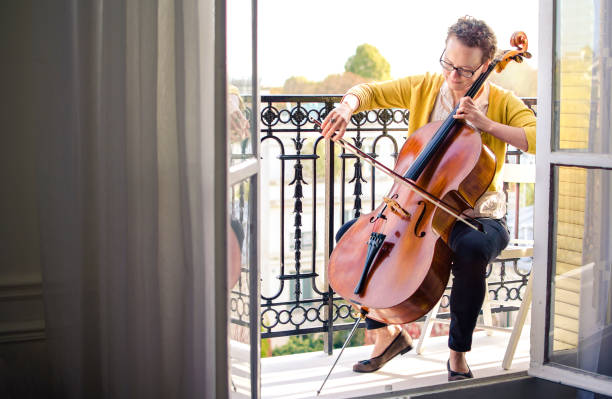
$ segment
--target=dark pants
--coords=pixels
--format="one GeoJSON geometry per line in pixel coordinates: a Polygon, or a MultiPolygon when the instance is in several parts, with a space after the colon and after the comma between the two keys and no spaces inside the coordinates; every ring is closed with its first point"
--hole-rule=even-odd
{"type": "MultiPolygon", "coordinates": [[[[449,244],[454,255],[451,267],[454,278],[451,291],[450,302],[451,319],[449,337],[449,348],[459,352],[465,352],[471,349],[472,336],[486,293],[486,281],[485,274],[488,263],[497,257],[509,242],[509,235],[504,219],[477,218],[483,225],[485,233],[478,232],[461,222],[456,222],[450,237],[449,244]]],[[[385,324],[372,319],[366,318],[366,329],[384,328],[385,324]]],[[[338,231],[336,235],[336,242],[356,220],[356,218],[344,224],[338,231]]]]}

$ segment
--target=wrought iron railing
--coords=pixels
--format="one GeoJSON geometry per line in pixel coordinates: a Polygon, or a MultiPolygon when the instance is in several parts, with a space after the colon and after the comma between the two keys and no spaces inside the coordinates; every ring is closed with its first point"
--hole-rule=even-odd
{"type": "MultiPolygon", "coordinates": [[[[261,169],[262,203],[261,238],[266,256],[261,265],[261,337],[266,338],[314,333],[327,333],[327,342],[331,342],[333,331],[347,329],[356,321],[347,303],[333,293],[327,282],[325,272],[325,252],[333,249],[335,232],[347,219],[359,216],[364,208],[374,209],[380,196],[391,183],[353,155],[340,150],[337,155],[333,146],[324,142],[310,119],[322,120],[342,96],[288,95],[267,95],[261,97],[261,169]]],[[[392,166],[405,137],[409,115],[409,111],[384,109],[354,114],[346,134],[357,147],[392,166]]],[[[520,268],[520,259],[500,262],[498,281],[489,284],[489,291],[498,300],[508,300],[510,305],[497,308],[493,312],[506,312],[519,309],[513,301],[521,300],[530,273],[520,268]]],[[[236,308],[248,293],[235,289],[232,293],[232,306],[236,308]]],[[[519,150],[510,150],[506,162],[520,162],[522,154],[519,150]]],[[[232,322],[245,325],[244,312],[232,312],[232,322]]],[[[518,226],[518,189],[517,187],[514,227],[518,226]]],[[[535,99],[524,99],[525,103],[535,110],[535,99]]],[[[490,265],[487,271],[487,277],[496,269],[490,265]]],[[[449,302],[445,295],[441,307],[449,302]]],[[[326,351],[331,354],[331,345],[326,345],[326,351]]]]}

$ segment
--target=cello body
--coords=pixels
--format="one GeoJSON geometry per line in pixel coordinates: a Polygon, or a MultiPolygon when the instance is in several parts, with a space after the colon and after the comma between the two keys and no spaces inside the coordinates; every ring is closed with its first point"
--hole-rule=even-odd
{"type": "MultiPolygon", "coordinates": [[[[477,229],[460,216],[463,211],[474,206],[479,197],[486,191],[494,177],[496,168],[495,156],[482,142],[480,134],[454,119],[455,109],[444,122],[436,122],[425,125],[409,136],[401,150],[393,172],[406,184],[394,184],[384,202],[371,213],[362,215],[344,234],[331,254],[328,266],[328,275],[331,287],[340,295],[373,319],[391,324],[407,323],[416,320],[429,312],[441,297],[448,282],[452,260],[452,252],[448,245],[452,229],[458,219],[477,229]],[[414,185],[418,190],[408,189],[414,185]]],[[[505,51],[502,56],[492,61],[486,71],[480,75],[465,95],[474,98],[493,69],[500,73],[510,61],[520,62],[529,57],[527,37],[523,32],[514,32],[509,43],[517,49],[505,51]]],[[[369,158],[361,151],[356,151],[364,160],[369,158]]]]}
{"type": "MultiPolygon", "coordinates": [[[[404,212],[398,212],[382,203],[371,213],[362,215],[341,238],[331,255],[328,270],[330,284],[337,293],[357,307],[368,311],[368,317],[383,322],[394,324],[411,322],[425,315],[437,303],[449,281],[452,253],[448,245],[449,237],[456,220],[401,184],[395,183],[387,196],[397,202],[404,212]],[[367,256],[368,248],[367,243],[373,230],[383,233],[385,238],[372,263],[366,278],[364,288],[356,294],[355,289],[361,278],[363,261],[367,256]]],[[[482,142],[480,134],[462,124],[456,124],[439,149],[415,181],[419,187],[450,205],[460,212],[473,206],[477,200],[486,190],[494,177],[496,162],[494,155],[482,142]]],[[[403,146],[394,169],[399,174],[405,174],[425,147],[432,139],[443,122],[433,122],[422,127],[412,134],[403,146]]]]}

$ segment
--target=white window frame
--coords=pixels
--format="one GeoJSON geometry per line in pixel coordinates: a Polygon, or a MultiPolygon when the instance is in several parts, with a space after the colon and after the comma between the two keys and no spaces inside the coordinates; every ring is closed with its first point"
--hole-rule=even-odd
{"type": "Polygon", "coordinates": [[[553,171],[555,166],[570,166],[607,168],[612,169],[612,155],[606,154],[552,152],[553,118],[553,93],[555,34],[556,29],[555,10],[557,0],[539,0],[539,28],[538,100],[537,135],[535,205],[534,235],[535,239],[533,264],[534,284],[532,304],[531,357],[529,375],[586,390],[607,395],[612,391],[612,377],[594,374],[558,364],[546,363],[546,346],[553,335],[547,337],[547,329],[550,318],[548,302],[553,291],[550,281],[552,266],[551,225],[554,221],[555,209],[550,208],[553,203],[553,171]]]}
{"type": "MultiPolygon", "coordinates": [[[[260,171],[259,139],[260,125],[259,115],[260,105],[260,98],[258,82],[257,49],[258,0],[251,0],[252,20],[251,30],[252,48],[252,94],[251,143],[254,157],[231,166],[229,156],[226,161],[227,177],[227,192],[233,186],[245,180],[250,181],[253,194],[249,201],[254,201],[256,211],[252,218],[254,222],[249,225],[252,244],[246,250],[250,252],[249,275],[250,298],[249,303],[249,314],[250,368],[249,372],[251,392],[250,398],[261,398],[260,319],[260,265],[259,256],[261,252],[260,247],[260,196],[261,188],[259,175],[260,171]]],[[[222,40],[227,47],[227,26],[225,22],[227,15],[227,0],[215,0],[223,11],[221,17],[223,21],[222,40]]],[[[227,48],[225,48],[224,56],[226,61],[220,64],[225,67],[223,90],[227,90],[228,84],[227,63],[227,48]]],[[[229,147],[229,121],[225,118],[226,144],[229,147]]],[[[229,225],[229,213],[226,209],[227,220],[225,226],[229,225]]],[[[231,376],[231,371],[227,370],[228,380],[231,376]]],[[[223,97],[222,104],[226,104],[227,99],[223,97]]],[[[227,208],[229,202],[225,201],[225,207],[227,208]]],[[[223,337],[227,343],[227,337],[223,337]]]]}

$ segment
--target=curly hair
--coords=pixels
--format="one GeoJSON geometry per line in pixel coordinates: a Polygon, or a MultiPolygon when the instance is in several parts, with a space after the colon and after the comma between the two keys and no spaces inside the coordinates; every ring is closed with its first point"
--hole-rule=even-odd
{"type": "Polygon", "coordinates": [[[455,36],[463,44],[469,47],[477,47],[481,49],[483,53],[482,63],[493,58],[496,51],[497,39],[491,28],[483,21],[467,15],[466,16],[459,18],[457,22],[450,27],[449,26],[446,43],[451,36],[455,36]]]}

